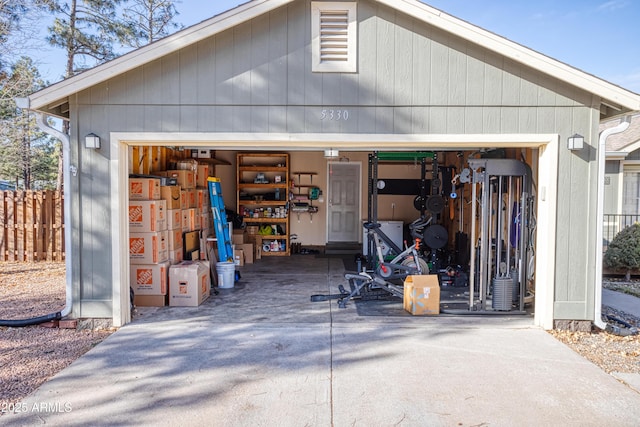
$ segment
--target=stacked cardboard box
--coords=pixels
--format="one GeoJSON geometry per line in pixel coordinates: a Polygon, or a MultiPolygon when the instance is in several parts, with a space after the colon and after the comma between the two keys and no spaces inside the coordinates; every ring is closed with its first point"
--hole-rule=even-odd
{"type": "MultiPolygon", "coordinates": [[[[208,259],[207,249],[206,239],[212,234],[213,226],[207,179],[212,172],[208,164],[199,164],[195,159],[176,160],[168,170],[152,172],[158,178],[134,176],[130,177],[130,204],[130,245],[131,285],[134,291],[136,306],[161,306],[169,304],[170,284],[170,266],[182,264],[186,260],[204,260],[208,259]]],[[[200,303],[206,292],[199,291],[200,303]]]]}
{"type": "Polygon", "coordinates": [[[167,220],[167,201],[161,198],[160,179],[143,177],[132,177],[129,181],[129,243],[130,265],[130,284],[134,292],[134,304],[141,306],[150,305],[166,305],[167,283],[169,262],[167,220]]]}
{"type": "Polygon", "coordinates": [[[206,261],[183,261],[182,263],[171,266],[169,270],[169,306],[198,306],[209,297],[211,288],[209,263],[206,261]]]}

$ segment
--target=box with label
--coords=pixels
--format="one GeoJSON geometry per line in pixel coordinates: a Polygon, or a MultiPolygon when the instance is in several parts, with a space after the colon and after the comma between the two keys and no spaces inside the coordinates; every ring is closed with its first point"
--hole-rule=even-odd
{"type": "Polygon", "coordinates": [[[440,304],[440,289],[437,275],[409,275],[404,282],[404,299],[403,301],[404,309],[413,315],[435,315],[439,314],[440,304]]]}
{"type": "Polygon", "coordinates": [[[130,264],[157,264],[168,260],[168,240],[167,231],[145,233],[147,232],[130,232],[129,242],[130,264]]]}
{"type": "Polygon", "coordinates": [[[210,271],[208,262],[204,261],[183,261],[182,263],[171,266],[169,270],[169,306],[198,306],[210,296],[210,271]]]}
{"type": "Polygon", "coordinates": [[[167,305],[167,294],[163,295],[134,295],[134,305],[144,307],[161,307],[167,305]]]}
{"type": "Polygon", "coordinates": [[[196,177],[196,187],[206,187],[208,186],[207,179],[209,175],[211,169],[209,165],[207,164],[198,164],[197,168],[196,177]]]}
{"type": "Polygon", "coordinates": [[[167,292],[168,271],[171,264],[167,261],[157,264],[133,265],[130,266],[130,285],[133,289],[135,295],[165,295],[167,292]]]}
{"type": "Polygon", "coordinates": [[[141,178],[133,177],[129,179],[129,200],[157,200],[161,199],[160,184],[160,178],[141,178]]]}
{"type": "Polygon", "coordinates": [[[168,230],[182,230],[182,209],[172,209],[167,211],[166,217],[167,227],[168,230]]]}
{"type": "Polygon", "coordinates": [[[183,252],[184,252],[183,248],[180,248],[180,249],[169,251],[169,261],[172,265],[181,263],[184,259],[184,257],[183,252]]]}
{"type": "Polygon", "coordinates": [[[190,189],[195,188],[195,172],[192,170],[167,170],[166,173],[167,177],[174,178],[176,179],[179,186],[183,189],[190,189]]]}
{"type": "Polygon", "coordinates": [[[180,186],[161,186],[160,189],[161,195],[161,199],[166,200],[167,208],[168,210],[177,209],[181,209],[181,190],[180,186]]]}
{"type": "Polygon", "coordinates": [[[174,251],[180,249],[181,251],[184,245],[183,242],[183,234],[181,229],[177,229],[173,230],[167,230],[168,238],[168,251],[174,251]]]}
{"type": "Polygon", "coordinates": [[[245,262],[245,258],[243,249],[240,249],[236,247],[234,247],[234,261],[235,265],[240,266],[244,266],[245,262]]]}
{"type": "Polygon", "coordinates": [[[166,219],[166,200],[129,200],[129,227],[131,231],[140,232],[153,232],[166,230],[167,226],[166,219]]]}
{"type": "Polygon", "coordinates": [[[188,208],[196,208],[197,206],[196,189],[185,189],[186,196],[187,198],[187,202],[188,208]]]}
{"type": "Polygon", "coordinates": [[[182,219],[183,223],[182,225],[182,229],[188,231],[193,231],[201,229],[201,224],[200,211],[195,208],[190,208],[182,210],[182,219]]]}
{"type": "Polygon", "coordinates": [[[181,189],[180,194],[181,192],[180,203],[181,201],[180,207],[182,210],[190,208],[189,207],[189,202],[187,190],[183,189],[181,189]]]}
{"type": "Polygon", "coordinates": [[[202,210],[211,210],[210,200],[209,196],[208,189],[200,188],[195,188],[196,203],[196,207],[202,210]]]}

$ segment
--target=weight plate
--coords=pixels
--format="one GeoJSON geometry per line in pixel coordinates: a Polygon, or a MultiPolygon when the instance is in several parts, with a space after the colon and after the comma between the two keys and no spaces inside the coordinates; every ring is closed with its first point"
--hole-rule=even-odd
{"type": "Polygon", "coordinates": [[[426,209],[435,214],[437,214],[441,213],[444,208],[445,204],[444,198],[442,196],[438,195],[434,195],[429,197],[426,202],[426,209]]]}
{"type": "Polygon", "coordinates": [[[440,179],[438,178],[434,178],[433,180],[432,178],[431,184],[433,188],[437,188],[441,186],[442,183],[440,179]]]}
{"type": "Polygon", "coordinates": [[[423,211],[427,209],[426,206],[426,199],[419,195],[414,198],[414,202],[413,202],[415,209],[422,212],[423,211]]]}
{"type": "Polygon", "coordinates": [[[448,233],[446,229],[441,225],[436,224],[428,227],[424,230],[423,234],[423,238],[426,245],[432,249],[440,249],[446,246],[448,241],[448,233]]]}

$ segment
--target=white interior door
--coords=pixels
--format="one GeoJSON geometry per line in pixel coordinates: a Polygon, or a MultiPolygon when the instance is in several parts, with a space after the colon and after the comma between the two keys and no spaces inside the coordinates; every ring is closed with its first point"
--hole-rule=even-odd
{"type": "Polygon", "coordinates": [[[328,231],[327,242],[357,242],[359,238],[360,220],[361,180],[361,164],[356,162],[328,162],[328,217],[327,221],[328,231]]]}

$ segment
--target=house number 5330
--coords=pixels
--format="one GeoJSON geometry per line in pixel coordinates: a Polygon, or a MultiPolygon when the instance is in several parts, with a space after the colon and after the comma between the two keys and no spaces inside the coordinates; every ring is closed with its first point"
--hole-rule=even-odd
{"type": "Polygon", "coordinates": [[[323,109],[321,112],[320,120],[341,121],[345,121],[349,119],[349,110],[323,109]]]}

